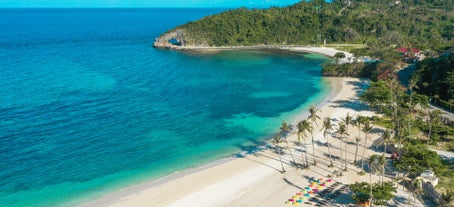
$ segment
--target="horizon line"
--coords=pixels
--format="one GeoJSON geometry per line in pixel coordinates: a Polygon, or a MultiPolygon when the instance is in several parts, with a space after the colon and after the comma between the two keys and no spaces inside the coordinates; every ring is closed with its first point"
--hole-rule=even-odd
{"type": "Polygon", "coordinates": [[[206,9],[217,9],[215,8],[224,9],[236,9],[240,8],[257,9],[265,9],[275,7],[287,7],[285,6],[266,6],[260,7],[240,6],[236,7],[222,6],[216,7],[218,6],[146,6],[148,7],[142,6],[91,6],[69,7],[71,6],[65,7],[43,7],[39,6],[35,7],[4,7],[0,6],[0,9],[113,9],[111,8],[126,9],[130,8],[137,9],[149,9],[153,8],[160,9],[183,9],[187,8],[206,9]]]}

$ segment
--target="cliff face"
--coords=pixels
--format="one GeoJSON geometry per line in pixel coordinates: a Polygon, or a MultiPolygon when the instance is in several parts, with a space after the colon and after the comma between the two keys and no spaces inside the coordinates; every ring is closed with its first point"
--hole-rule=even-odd
{"type": "Polygon", "coordinates": [[[168,33],[166,33],[159,37],[155,39],[155,40],[153,43],[153,47],[162,48],[173,48],[181,46],[185,46],[184,33],[185,35],[184,30],[179,29],[179,30],[172,31],[168,33]]]}

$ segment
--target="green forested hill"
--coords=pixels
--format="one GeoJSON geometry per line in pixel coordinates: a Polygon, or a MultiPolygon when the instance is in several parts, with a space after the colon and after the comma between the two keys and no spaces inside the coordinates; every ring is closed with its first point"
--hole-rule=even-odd
{"type": "Polygon", "coordinates": [[[271,8],[266,10],[241,8],[206,17],[199,20],[182,25],[174,29],[182,29],[184,42],[188,45],[233,46],[297,44],[302,45],[314,45],[322,43],[325,39],[327,43],[364,43],[371,47],[377,47],[384,48],[388,46],[416,47],[422,49],[440,49],[448,45],[454,45],[454,0],[406,0],[400,1],[392,0],[334,0],[330,3],[320,0],[307,1],[302,1],[291,6],[282,8],[271,8]]]}
{"type": "Polygon", "coordinates": [[[450,51],[436,58],[428,58],[421,62],[416,65],[416,70],[412,78],[414,82],[415,90],[430,97],[434,97],[433,102],[442,106],[444,106],[448,109],[452,110],[452,106],[454,106],[454,51],[450,51]]]}

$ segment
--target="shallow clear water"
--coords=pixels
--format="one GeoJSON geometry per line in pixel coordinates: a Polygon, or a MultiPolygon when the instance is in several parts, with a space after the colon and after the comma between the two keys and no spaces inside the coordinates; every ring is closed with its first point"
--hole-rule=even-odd
{"type": "Polygon", "coordinates": [[[327,59],[323,56],[279,51],[229,51],[198,53],[162,50],[151,48],[152,40],[163,32],[179,24],[221,11],[217,9],[63,9],[3,10],[0,15],[0,134],[0,206],[36,206],[67,205],[93,198],[107,192],[148,179],[162,176],[227,156],[264,140],[277,130],[282,120],[290,121],[308,105],[321,99],[327,92],[326,86],[321,81],[319,65],[327,59]]]}

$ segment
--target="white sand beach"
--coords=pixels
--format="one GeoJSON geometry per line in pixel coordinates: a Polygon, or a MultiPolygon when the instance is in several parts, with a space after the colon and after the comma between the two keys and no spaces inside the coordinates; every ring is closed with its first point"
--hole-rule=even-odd
{"type": "Polygon", "coordinates": [[[351,53],[345,51],[341,51],[334,48],[326,47],[320,47],[300,46],[296,46],[294,47],[284,47],[281,49],[285,49],[293,51],[306,52],[316,53],[328,56],[333,57],[336,53],[341,52],[345,54],[345,58],[340,59],[339,62],[340,63],[345,63],[352,62],[354,58],[354,55],[351,53]]]}
{"type": "MultiPolygon", "coordinates": [[[[333,57],[336,53],[341,52],[345,54],[345,58],[339,59],[339,63],[353,62],[354,58],[355,58],[353,54],[345,51],[338,50],[334,48],[330,47],[315,47],[311,46],[293,45],[289,46],[275,45],[265,45],[261,46],[215,46],[211,47],[197,46],[169,46],[170,49],[181,50],[203,51],[204,52],[210,51],[227,50],[240,50],[263,49],[279,49],[292,51],[303,52],[316,53],[328,56],[333,57]]],[[[359,59],[356,61],[360,61],[359,59]]]]}
{"type": "MultiPolygon", "coordinates": [[[[313,195],[316,199],[323,200],[332,206],[353,205],[348,188],[342,186],[359,181],[369,181],[369,174],[361,176],[356,173],[361,171],[360,166],[353,166],[355,146],[351,137],[347,148],[348,172],[343,172],[343,176],[338,177],[334,174],[340,171],[340,152],[338,139],[330,135],[329,139],[335,167],[328,167],[329,161],[323,133],[320,129],[322,120],[318,120],[318,128],[314,130],[315,150],[317,165],[306,169],[297,168],[290,165],[291,158],[285,147],[285,143],[281,145],[285,152],[283,159],[286,172],[281,174],[281,166],[278,155],[271,142],[255,152],[239,154],[234,158],[227,161],[213,164],[175,174],[163,180],[146,183],[109,195],[86,205],[87,206],[113,206],[117,207],[130,206],[288,206],[285,202],[301,190],[308,186],[312,181],[320,178],[327,179],[331,178],[334,182],[339,182],[332,191],[339,191],[338,196],[331,200],[313,195]]],[[[360,114],[364,116],[373,116],[372,112],[357,101],[358,93],[365,80],[350,78],[326,78],[331,84],[333,88],[330,98],[323,103],[318,114],[322,119],[330,116],[335,124],[349,113],[352,117],[360,114]]],[[[288,138],[296,162],[304,164],[303,153],[298,150],[297,138],[295,134],[288,138]]],[[[308,138],[306,147],[310,164],[313,160],[310,137],[308,138]]],[[[349,130],[350,137],[356,136],[358,132],[356,127],[350,125],[349,130]]],[[[306,200],[304,206],[315,206],[318,202],[306,200]]],[[[378,138],[379,133],[375,133],[367,143],[369,147],[373,140],[378,138]]],[[[373,153],[382,153],[368,148],[365,153],[366,157],[373,153]]],[[[372,175],[373,182],[378,181],[378,175],[372,175]]],[[[358,158],[361,158],[363,148],[360,146],[358,158]]]]}

